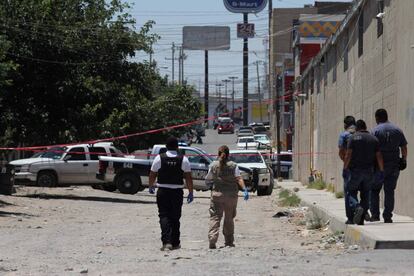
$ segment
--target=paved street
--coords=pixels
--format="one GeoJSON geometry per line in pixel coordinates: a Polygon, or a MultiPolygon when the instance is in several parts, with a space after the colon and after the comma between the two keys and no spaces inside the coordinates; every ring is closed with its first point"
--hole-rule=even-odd
{"type": "MultiPolygon", "coordinates": [[[[333,235],[326,229],[310,231],[293,219],[273,218],[274,213],[285,209],[277,205],[277,190],[269,197],[258,197],[253,194],[248,202],[239,200],[236,222],[235,248],[221,248],[209,251],[207,241],[209,197],[209,192],[197,192],[193,203],[184,205],[181,229],[182,235],[182,249],[166,253],[159,250],[161,245],[155,197],[146,190],[135,195],[125,195],[95,190],[88,187],[52,188],[19,187],[16,196],[0,196],[0,275],[77,275],[82,272],[91,275],[293,275],[355,275],[359,274],[382,275],[411,275],[414,268],[414,251],[391,250],[363,251],[357,248],[334,244],[328,246],[321,241],[333,235]]],[[[235,135],[215,135],[213,131],[208,131],[203,147],[213,154],[219,145],[235,143],[235,135]]],[[[224,242],[221,236],[218,245],[222,246],[224,242]]]]}

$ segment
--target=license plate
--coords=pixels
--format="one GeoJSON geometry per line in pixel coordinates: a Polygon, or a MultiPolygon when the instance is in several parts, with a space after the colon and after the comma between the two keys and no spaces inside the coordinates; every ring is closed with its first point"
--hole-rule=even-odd
{"type": "Polygon", "coordinates": [[[281,171],[284,172],[288,172],[288,167],[286,166],[281,166],[281,171]]]}

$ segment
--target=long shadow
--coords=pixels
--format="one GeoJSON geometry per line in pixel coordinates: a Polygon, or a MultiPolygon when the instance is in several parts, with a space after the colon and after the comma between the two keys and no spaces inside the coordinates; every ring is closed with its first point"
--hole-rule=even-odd
{"type": "Polygon", "coordinates": [[[0,207],[3,206],[9,206],[14,204],[7,202],[0,200],[0,207]]]}
{"type": "Polygon", "coordinates": [[[65,195],[47,194],[42,193],[38,194],[34,194],[20,195],[18,197],[36,198],[49,200],[50,199],[62,200],[60,199],[69,200],[91,201],[103,202],[119,203],[136,204],[156,204],[156,202],[137,200],[133,200],[117,198],[106,197],[88,196],[83,197],[74,195],[65,195]]]}
{"type": "Polygon", "coordinates": [[[14,212],[0,211],[0,217],[18,216],[28,217],[32,217],[34,216],[26,213],[14,212]]]}

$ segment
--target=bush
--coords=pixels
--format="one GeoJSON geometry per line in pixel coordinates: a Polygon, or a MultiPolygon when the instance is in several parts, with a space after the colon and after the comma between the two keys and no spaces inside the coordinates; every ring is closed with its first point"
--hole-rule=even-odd
{"type": "Polygon", "coordinates": [[[307,188],[310,189],[322,190],[326,189],[327,185],[323,180],[319,180],[318,178],[318,180],[311,182],[307,185],[307,188]]]}
{"type": "Polygon", "coordinates": [[[283,189],[279,194],[279,199],[281,199],[279,202],[280,205],[286,207],[296,207],[300,205],[301,200],[297,195],[286,189],[283,189]]]}

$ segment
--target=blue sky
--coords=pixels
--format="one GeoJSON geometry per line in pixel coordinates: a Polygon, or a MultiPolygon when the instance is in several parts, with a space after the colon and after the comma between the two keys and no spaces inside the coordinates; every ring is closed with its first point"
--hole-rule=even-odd
{"type": "MultiPolygon", "coordinates": [[[[130,1],[134,6],[130,12],[137,21],[138,26],[151,19],[156,22],[153,32],[158,34],[162,37],[154,47],[154,58],[158,64],[161,74],[171,76],[171,61],[164,60],[171,57],[171,43],[182,44],[182,27],[189,25],[195,26],[204,25],[218,25],[231,27],[231,50],[210,52],[209,58],[210,68],[210,90],[213,94],[215,90],[214,83],[230,76],[237,76],[241,83],[236,83],[236,96],[241,94],[242,86],[241,81],[242,77],[242,40],[236,38],[236,24],[242,21],[242,15],[228,12],[225,8],[222,0],[142,0],[130,1]]],[[[265,43],[268,31],[268,14],[266,9],[257,15],[249,14],[249,21],[255,24],[257,37],[249,40],[249,65],[257,60],[267,61],[265,43]]],[[[197,87],[204,84],[204,53],[200,51],[186,51],[187,59],[185,63],[185,78],[197,87]]],[[[273,8],[301,7],[305,4],[313,4],[314,0],[273,0],[273,8]]],[[[249,93],[255,93],[257,85],[256,68],[252,64],[249,68],[249,93]]],[[[149,59],[145,53],[139,53],[137,59],[149,59]]],[[[264,66],[261,64],[260,73],[264,77],[264,66]]],[[[177,62],[175,75],[178,76],[178,64],[177,62]]]]}

